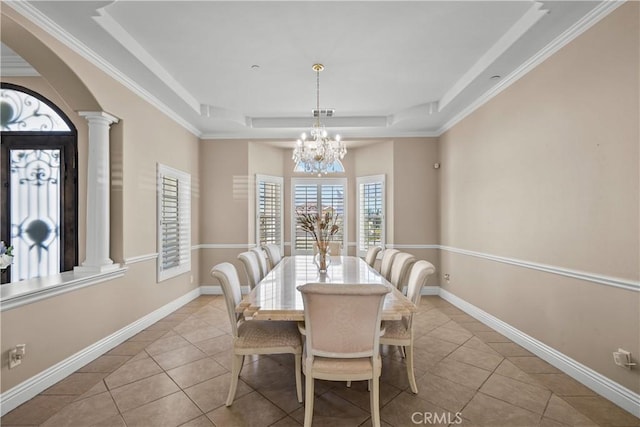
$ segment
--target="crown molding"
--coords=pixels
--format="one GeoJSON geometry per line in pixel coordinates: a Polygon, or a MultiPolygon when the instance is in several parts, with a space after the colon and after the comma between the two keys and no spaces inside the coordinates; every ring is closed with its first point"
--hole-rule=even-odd
{"type": "Polygon", "coordinates": [[[98,16],[93,17],[94,21],[142,63],[167,86],[171,90],[180,98],[192,109],[200,115],[201,109],[199,101],[190,93],[157,61],[118,23],[116,22],[106,9],[110,4],[97,10],[98,16]]]}
{"type": "Polygon", "coordinates": [[[53,37],[75,52],[140,97],[152,105],[194,135],[200,137],[201,133],[197,128],[178,115],[170,108],[149,92],[130,79],[107,61],[90,49],[83,43],[47,17],[32,5],[25,1],[19,1],[12,0],[6,1],[2,4],[10,7],[53,37]]]}
{"type": "Polygon", "coordinates": [[[443,134],[469,115],[489,101],[558,51],[586,31],[620,6],[626,2],[626,0],[613,0],[611,1],[603,1],[588,14],[568,29],[515,70],[468,106],[444,124],[438,131],[438,136],[443,134]]]}
{"type": "Polygon", "coordinates": [[[444,95],[438,103],[438,111],[441,111],[466,88],[531,28],[549,11],[545,9],[541,9],[542,3],[536,1],[518,21],[483,55],[478,60],[444,95]]]}

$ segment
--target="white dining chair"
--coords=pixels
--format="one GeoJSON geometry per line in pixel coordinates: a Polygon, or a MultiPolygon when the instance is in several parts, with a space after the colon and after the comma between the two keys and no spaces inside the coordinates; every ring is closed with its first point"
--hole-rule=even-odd
{"type": "Polygon", "coordinates": [[[412,265],[416,262],[416,258],[412,255],[404,252],[399,252],[401,253],[396,254],[392,261],[392,263],[389,280],[394,286],[401,291],[403,290],[405,283],[407,277],[412,265]]]}
{"type": "Polygon", "coordinates": [[[281,261],[282,257],[281,251],[279,246],[275,244],[266,244],[264,248],[270,263],[270,268],[272,269],[281,261]]]}
{"type": "MultiPolygon", "coordinates": [[[[413,313],[408,316],[404,316],[401,320],[389,321],[383,322],[384,334],[380,339],[380,343],[388,345],[399,346],[405,349],[402,353],[406,354],[405,359],[408,380],[413,393],[418,393],[414,372],[413,347],[414,334],[413,325],[413,313]]],[[[421,299],[421,291],[429,276],[435,272],[434,266],[427,261],[422,260],[414,263],[411,269],[407,283],[407,296],[417,307],[421,299]]]]}
{"type": "Polygon", "coordinates": [[[255,247],[250,249],[251,252],[254,252],[258,260],[259,265],[260,269],[260,280],[266,276],[269,271],[268,264],[265,252],[264,251],[261,247],[255,247]]]}
{"type": "Polygon", "coordinates": [[[294,355],[295,367],[296,390],[298,402],[302,402],[301,370],[302,340],[296,322],[280,321],[265,321],[253,320],[245,321],[241,313],[235,311],[242,298],[240,284],[236,268],[230,263],[222,263],[213,267],[210,272],[211,276],[219,281],[221,285],[231,325],[233,341],[231,382],[225,406],[231,406],[235,397],[239,375],[243,365],[245,355],[258,354],[285,354],[290,353],[294,355]]]}
{"type": "Polygon", "coordinates": [[[303,297],[305,322],[305,355],[303,363],[303,371],[305,375],[305,406],[304,427],[312,426],[314,399],[314,379],[337,381],[365,380],[369,381],[371,418],[373,427],[380,426],[379,401],[379,380],[382,365],[379,351],[381,316],[384,296],[392,290],[385,285],[357,284],[348,285],[315,283],[297,286],[303,297]]]}
{"type": "Polygon", "coordinates": [[[377,258],[378,255],[382,249],[380,246],[372,246],[368,248],[365,258],[365,262],[371,267],[374,268],[375,266],[375,262],[377,258]]]}
{"type": "Polygon", "coordinates": [[[394,257],[401,251],[394,249],[385,249],[383,252],[380,267],[379,273],[388,280],[390,279],[390,274],[394,257]]]}
{"type": "Polygon", "coordinates": [[[249,286],[251,290],[259,283],[261,279],[260,274],[260,268],[258,258],[254,252],[250,251],[246,251],[239,254],[237,257],[243,264],[247,275],[248,281],[249,286]]]}

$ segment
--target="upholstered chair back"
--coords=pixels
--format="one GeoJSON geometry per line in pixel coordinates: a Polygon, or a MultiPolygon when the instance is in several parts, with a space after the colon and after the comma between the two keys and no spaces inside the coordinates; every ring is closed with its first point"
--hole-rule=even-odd
{"type": "Polygon", "coordinates": [[[217,265],[212,268],[210,272],[211,276],[219,281],[221,285],[230,320],[233,337],[238,337],[238,321],[240,320],[241,314],[236,313],[236,307],[240,302],[242,298],[240,282],[237,271],[233,264],[226,262],[217,265]]]}
{"type": "Polygon", "coordinates": [[[259,283],[261,279],[260,274],[260,268],[258,258],[254,252],[250,251],[246,251],[238,255],[238,259],[240,259],[244,266],[248,279],[250,289],[252,289],[259,283]]]}
{"type": "Polygon", "coordinates": [[[414,263],[409,274],[407,282],[407,298],[411,300],[414,304],[419,305],[421,297],[421,292],[429,276],[435,272],[435,268],[429,261],[421,260],[414,263]]]}
{"type": "Polygon", "coordinates": [[[394,249],[385,249],[383,253],[380,268],[380,274],[388,280],[390,279],[390,274],[394,257],[401,251],[394,249]]]}
{"type": "Polygon", "coordinates": [[[267,254],[270,264],[270,268],[272,269],[273,268],[281,261],[282,257],[281,251],[279,246],[275,244],[269,244],[264,246],[264,248],[267,254]]]}
{"type": "Polygon", "coordinates": [[[382,249],[381,247],[377,246],[371,246],[370,248],[369,246],[367,253],[365,257],[365,262],[370,266],[373,268],[378,254],[382,249]]]}
{"type": "Polygon", "coordinates": [[[393,258],[389,280],[390,282],[400,290],[402,290],[404,286],[407,275],[413,264],[415,263],[416,259],[413,255],[404,252],[400,252],[393,258]]]}
{"type": "Polygon", "coordinates": [[[381,312],[385,295],[390,292],[389,287],[382,285],[360,284],[342,285],[318,283],[302,285],[297,288],[302,294],[304,305],[307,348],[307,355],[338,358],[377,357],[378,353],[381,316],[381,312]]]}
{"type": "Polygon", "coordinates": [[[263,249],[259,247],[255,247],[250,249],[250,251],[254,253],[256,256],[260,269],[260,280],[265,277],[269,270],[266,255],[263,249]]]}

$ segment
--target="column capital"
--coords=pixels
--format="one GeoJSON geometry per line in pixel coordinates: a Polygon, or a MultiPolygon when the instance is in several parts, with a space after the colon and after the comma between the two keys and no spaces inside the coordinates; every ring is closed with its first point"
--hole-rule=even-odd
{"type": "Polygon", "coordinates": [[[97,121],[105,123],[108,125],[119,122],[118,118],[108,113],[101,111],[78,111],[78,113],[81,117],[85,117],[89,121],[97,121]]]}

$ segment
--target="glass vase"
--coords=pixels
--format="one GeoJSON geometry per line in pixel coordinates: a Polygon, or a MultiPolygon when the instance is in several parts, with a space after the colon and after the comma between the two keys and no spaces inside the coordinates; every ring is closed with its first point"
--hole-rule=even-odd
{"type": "Polygon", "coordinates": [[[318,246],[318,253],[314,256],[314,261],[318,268],[318,272],[322,274],[327,272],[329,266],[331,261],[328,246],[320,244],[318,246]]]}

